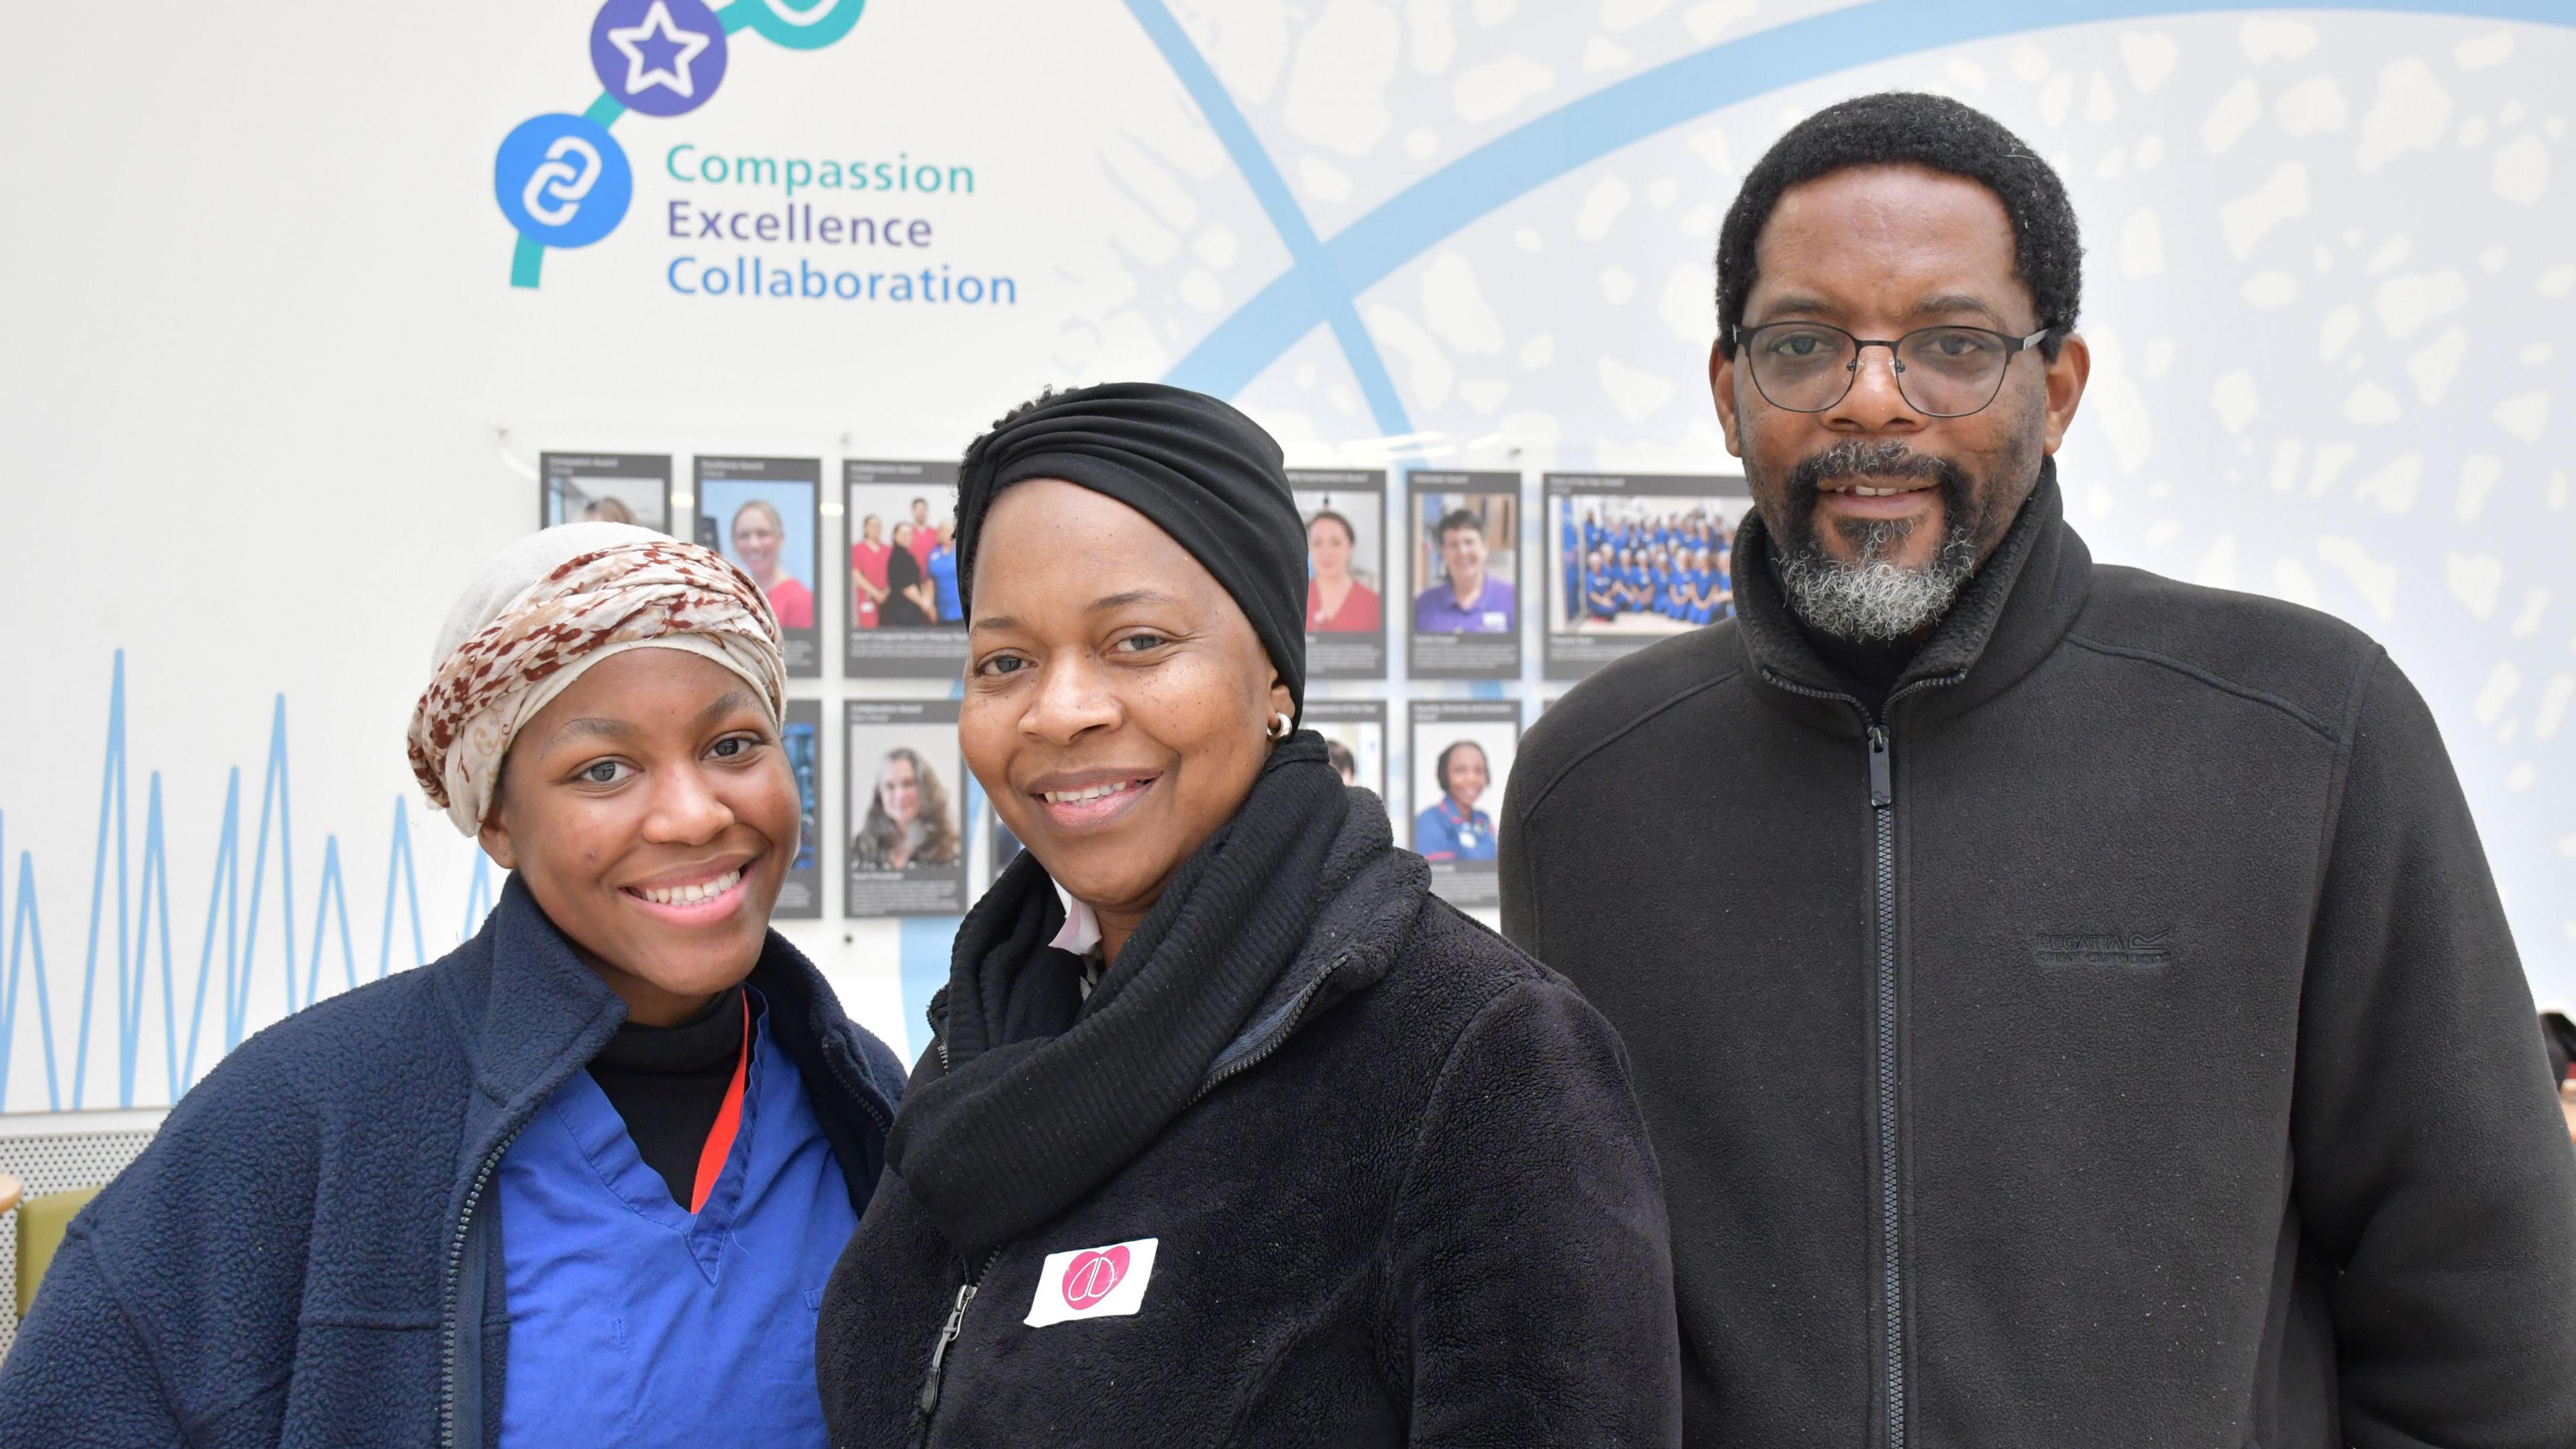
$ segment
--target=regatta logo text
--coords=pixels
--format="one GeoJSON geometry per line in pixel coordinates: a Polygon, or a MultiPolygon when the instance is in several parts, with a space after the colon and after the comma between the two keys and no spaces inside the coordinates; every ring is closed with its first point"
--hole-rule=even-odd
{"type": "Polygon", "coordinates": [[[1026,1324],[1036,1328],[1077,1319],[1132,1315],[1140,1311],[1151,1274],[1159,1240],[1151,1238],[1049,1254],[1042,1265],[1026,1324]]]}
{"type": "Polygon", "coordinates": [[[2171,964],[2170,930],[2146,932],[2038,933],[2035,939],[2038,964],[2044,967],[2093,967],[2160,968],[2171,964]]]}

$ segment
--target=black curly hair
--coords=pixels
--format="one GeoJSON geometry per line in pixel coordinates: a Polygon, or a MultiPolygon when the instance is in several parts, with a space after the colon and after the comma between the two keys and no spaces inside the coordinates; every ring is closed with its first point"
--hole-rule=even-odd
{"type": "Polygon", "coordinates": [[[2051,360],[2076,324],[2080,304],[2082,247],[2077,219],[2061,179],[2035,151],[1993,118],[1954,99],[1920,92],[1883,92],[1852,98],[1818,111],[1787,131],[1752,168],[1722,223],[1716,255],[1719,346],[1726,357],[1734,356],[1734,336],[1756,278],[1756,241],[1787,189],[1846,168],[1874,165],[1917,165],[1983,184],[2002,202],[2015,231],[2015,273],[2032,292],[2041,326],[2050,332],[2039,348],[2051,360]]]}

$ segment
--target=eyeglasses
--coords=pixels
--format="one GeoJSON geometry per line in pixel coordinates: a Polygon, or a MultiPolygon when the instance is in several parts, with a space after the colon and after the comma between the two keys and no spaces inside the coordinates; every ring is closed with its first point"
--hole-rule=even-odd
{"type": "Polygon", "coordinates": [[[1906,403],[1925,415],[1947,418],[1975,414],[1995,400],[2013,355],[2039,344],[2054,329],[2046,328],[2021,337],[1977,327],[1941,326],[1918,329],[1893,340],[1862,339],[1829,324],[1798,321],[1735,328],[1736,340],[1759,392],[1774,407],[1801,413],[1823,412],[1841,402],[1856,381],[1862,349],[1889,348],[1895,382],[1906,403]]]}

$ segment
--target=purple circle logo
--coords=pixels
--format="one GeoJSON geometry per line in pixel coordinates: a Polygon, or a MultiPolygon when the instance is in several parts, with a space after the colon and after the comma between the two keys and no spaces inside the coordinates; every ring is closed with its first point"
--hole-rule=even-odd
{"type": "Polygon", "coordinates": [[[712,97],[727,70],[727,45],[722,25],[703,0],[607,0],[596,16],[591,35],[591,55],[595,71],[609,95],[631,109],[652,116],[675,116],[691,111],[712,97]]]}

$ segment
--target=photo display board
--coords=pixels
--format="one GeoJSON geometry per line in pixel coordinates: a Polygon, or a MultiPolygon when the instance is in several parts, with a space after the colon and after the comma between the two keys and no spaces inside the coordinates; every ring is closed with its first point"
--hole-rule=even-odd
{"type": "Polygon", "coordinates": [[[1416,471],[1407,476],[1406,530],[1411,551],[1409,674],[1424,679],[1516,679],[1520,671],[1519,547],[1520,477],[1517,473],[1416,471]]]}
{"type": "Polygon", "coordinates": [[[984,809],[985,853],[986,869],[981,889],[989,889],[999,878],[1003,870],[1024,850],[1024,846],[1006,824],[1001,822],[988,797],[984,809]]]}
{"type": "Polygon", "coordinates": [[[817,581],[820,575],[819,459],[701,456],[695,458],[695,541],[724,555],[761,586],[779,620],[789,677],[812,678],[820,675],[817,581]]]}
{"type": "Polygon", "coordinates": [[[819,919],[822,914],[821,872],[823,774],[821,740],[822,704],[814,700],[786,701],[780,741],[798,790],[800,805],[799,848],[785,877],[772,914],[783,919],[819,919]]]}
{"type": "Polygon", "coordinates": [[[1496,830],[1523,720],[1521,701],[1507,700],[1415,700],[1410,707],[1411,802],[1414,807],[1409,837],[1411,848],[1431,862],[1433,892],[1460,907],[1489,907],[1499,904],[1496,830]]]}
{"type": "Polygon", "coordinates": [[[1306,618],[1307,676],[1311,679],[1384,679],[1388,674],[1387,554],[1384,533],[1386,475],[1383,471],[1290,469],[1286,472],[1309,543],[1306,618]]]}
{"type": "Polygon", "coordinates": [[[1375,699],[1307,699],[1302,716],[1302,726],[1317,731],[1324,739],[1333,764],[1347,783],[1373,791],[1383,801],[1387,798],[1386,749],[1387,702],[1375,699]]]}
{"type": "Polygon", "coordinates": [[[540,528],[584,520],[629,523],[670,534],[672,465],[671,456],[588,453],[540,453],[540,528]]]}
{"type": "Polygon", "coordinates": [[[953,462],[849,459],[842,462],[844,518],[849,546],[843,570],[844,595],[848,606],[842,673],[845,678],[960,678],[966,653],[965,625],[956,564],[954,525],[957,465],[953,462]]]}
{"type": "Polygon", "coordinates": [[[870,700],[845,700],[848,851],[845,918],[961,914],[968,902],[963,810],[965,773],[958,738],[959,703],[954,700],[870,700]]]}
{"type": "Polygon", "coordinates": [[[1717,475],[1546,473],[1541,480],[1547,602],[1542,643],[1543,678],[1576,680],[1659,639],[1729,617],[1733,611],[1731,552],[1735,529],[1752,505],[1743,478],[1717,475]]]}

